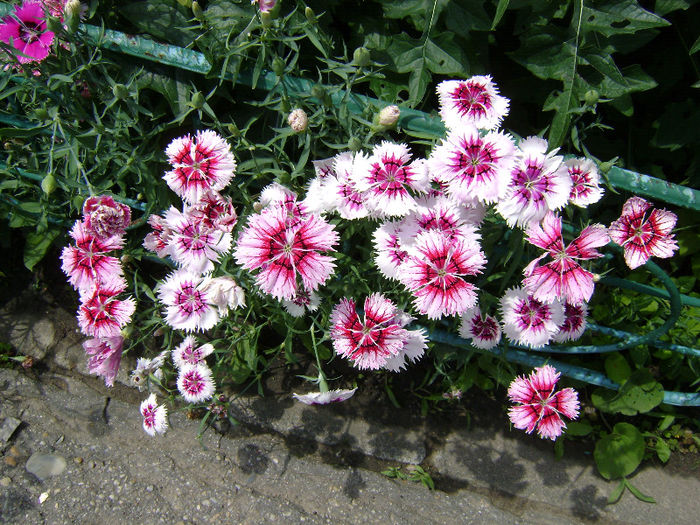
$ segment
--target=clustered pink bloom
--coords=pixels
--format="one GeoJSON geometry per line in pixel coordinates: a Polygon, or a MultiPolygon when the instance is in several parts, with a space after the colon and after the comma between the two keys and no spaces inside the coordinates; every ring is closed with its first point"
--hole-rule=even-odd
{"type": "Polygon", "coordinates": [[[53,32],[47,29],[44,8],[39,1],[26,0],[20,5],[16,5],[12,14],[3,17],[0,23],[0,40],[15,50],[14,58],[21,63],[41,62],[48,56],[55,36],[53,32]]]}
{"type": "Polygon", "coordinates": [[[177,387],[179,392],[188,403],[198,403],[206,401],[213,397],[216,387],[211,370],[204,359],[215,351],[210,343],[200,345],[194,337],[190,335],[185,338],[181,344],[172,351],[172,359],[175,366],[178,370],[177,387]]]}
{"type": "Polygon", "coordinates": [[[99,238],[107,238],[115,236],[120,236],[124,234],[131,221],[131,211],[129,207],[123,204],[117,202],[110,196],[106,195],[89,197],[85,202],[83,206],[83,214],[85,218],[85,229],[99,238]]]}
{"type": "Polygon", "coordinates": [[[501,315],[505,335],[512,341],[534,348],[545,346],[559,330],[564,322],[564,312],[561,304],[557,299],[550,303],[545,303],[537,300],[521,288],[514,288],[507,291],[500,301],[501,315]]]}
{"type": "Polygon", "coordinates": [[[208,289],[209,282],[208,278],[183,270],[177,270],[168,276],[158,289],[158,296],[161,303],[166,306],[165,317],[166,322],[175,329],[187,331],[187,332],[208,330],[214,327],[219,321],[219,316],[217,308],[213,303],[210,291],[208,289]]]}
{"type": "Polygon", "coordinates": [[[594,163],[589,159],[570,159],[565,162],[572,184],[571,192],[569,198],[569,202],[579,207],[585,207],[599,201],[602,197],[604,191],[600,184],[598,171],[594,163]]]}
{"type": "Polygon", "coordinates": [[[527,231],[527,241],[548,252],[532,261],[524,270],[526,277],[523,282],[527,290],[539,301],[551,302],[557,299],[574,304],[590,301],[594,288],[594,279],[592,273],[582,268],[577,261],[603,257],[595,248],[608,244],[609,240],[607,229],[599,224],[586,227],[577,238],[568,245],[564,244],[562,232],[562,221],[560,217],[549,211],[540,224],[531,224],[527,231]],[[539,266],[540,260],[548,255],[553,260],[545,265],[539,266]]]}
{"type": "Polygon", "coordinates": [[[529,377],[518,377],[511,384],[508,390],[508,398],[517,405],[510,408],[509,415],[511,421],[515,427],[530,433],[536,428],[540,437],[555,440],[566,427],[562,416],[572,419],[577,419],[579,411],[579,405],[577,392],[571,388],[565,388],[555,393],[554,390],[560,375],[554,368],[548,365],[534,369],[529,377]]]}
{"type": "Polygon", "coordinates": [[[301,402],[308,405],[323,405],[332,403],[345,401],[354,395],[357,389],[355,388],[350,390],[344,389],[329,390],[324,392],[316,392],[305,394],[292,393],[292,397],[301,402]]]}
{"type": "Polygon", "coordinates": [[[364,300],[364,314],[362,318],[357,314],[355,300],[344,298],[335,306],[331,315],[331,335],[336,353],[351,360],[353,365],[361,369],[372,369],[387,368],[397,371],[404,367],[407,359],[412,362],[420,358],[425,351],[427,338],[422,330],[408,330],[404,328],[412,318],[401,311],[389,300],[379,293],[374,293],[364,300]]]}
{"type": "Polygon", "coordinates": [[[151,394],[147,399],[143,400],[140,406],[140,411],[143,417],[143,428],[145,432],[152,436],[165,433],[168,427],[167,414],[167,408],[163,405],[157,405],[156,394],[151,394]]]}
{"type": "Polygon", "coordinates": [[[183,342],[172,351],[172,359],[175,366],[179,369],[187,365],[196,365],[205,363],[205,357],[213,353],[214,349],[212,345],[208,343],[200,346],[194,336],[190,335],[183,340],[183,342]]]}
{"type": "Polygon", "coordinates": [[[489,349],[495,347],[500,342],[501,336],[501,328],[499,323],[495,317],[483,314],[478,307],[474,307],[463,313],[459,333],[462,338],[471,340],[473,346],[483,349],[489,349]]]}
{"type": "Polygon", "coordinates": [[[650,257],[670,258],[679,247],[671,232],[675,226],[677,219],[676,215],[666,210],[653,209],[650,203],[639,197],[632,197],[624,204],[620,218],[612,223],[609,228],[610,238],[624,249],[624,257],[627,264],[631,269],[635,269],[648,261],[650,257]]]}
{"type": "Polygon", "coordinates": [[[109,387],[113,386],[120,365],[124,340],[121,335],[100,337],[89,339],[83,342],[83,346],[85,351],[88,356],[88,369],[89,373],[103,377],[105,384],[109,387]]]}

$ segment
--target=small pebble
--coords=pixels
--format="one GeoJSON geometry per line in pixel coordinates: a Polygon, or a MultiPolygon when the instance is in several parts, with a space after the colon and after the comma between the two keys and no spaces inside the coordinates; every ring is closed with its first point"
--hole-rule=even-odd
{"type": "Polygon", "coordinates": [[[6,476],[0,479],[0,486],[7,487],[11,484],[11,478],[10,478],[6,476]]]}
{"type": "Polygon", "coordinates": [[[17,461],[15,457],[11,456],[5,456],[4,460],[7,465],[13,467],[14,467],[17,465],[17,461]]]}
{"type": "Polygon", "coordinates": [[[10,455],[15,457],[19,457],[22,455],[20,450],[15,446],[13,445],[9,450],[10,455]]]}
{"type": "Polygon", "coordinates": [[[49,477],[61,474],[66,468],[66,460],[62,456],[55,454],[48,454],[36,452],[29,458],[26,464],[26,470],[42,481],[49,477]]]}
{"type": "Polygon", "coordinates": [[[39,503],[39,504],[43,504],[45,502],[49,495],[48,492],[44,492],[42,493],[41,493],[38,499],[39,503]]]}
{"type": "Polygon", "coordinates": [[[81,457],[74,457],[74,462],[79,465],[83,463],[83,458],[81,457]]]}

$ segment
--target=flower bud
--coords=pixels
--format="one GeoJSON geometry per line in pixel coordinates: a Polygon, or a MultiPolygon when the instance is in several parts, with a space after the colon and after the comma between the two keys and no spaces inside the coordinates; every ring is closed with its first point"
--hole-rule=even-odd
{"type": "Polygon", "coordinates": [[[241,134],[239,129],[235,123],[233,122],[232,122],[227,125],[227,129],[232,136],[235,137],[239,137],[241,134]]]}
{"type": "Polygon", "coordinates": [[[279,77],[281,77],[285,71],[286,65],[285,61],[279,57],[275,57],[272,64],[272,68],[275,74],[279,77]]]}
{"type": "Polygon", "coordinates": [[[64,10],[64,17],[65,27],[68,33],[73,34],[77,29],[80,22],[82,7],[79,0],[68,0],[65,5],[64,10]]]}
{"type": "Polygon", "coordinates": [[[196,92],[195,92],[190,103],[193,108],[197,109],[201,109],[205,103],[205,99],[202,93],[198,91],[196,92]]]}
{"type": "Polygon", "coordinates": [[[49,115],[48,111],[44,108],[37,108],[34,113],[34,116],[36,119],[44,121],[49,119],[49,115]]]}
{"type": "Polygon", "coordinates": [[[599,99],[599,93],[597,90],[593,89],[587,91],[584,96],[585,103],[590,106],[593,106],[598,103],[599,99]]]}
{"type": "Polygon", "coordinates": [[[289,115],[288,119],[288,123],[293,130],[297,133],[303,132],[307,129],[308,125],[308,118],[306,113],[302,108],[297,108],[292,111],[289,115]]]}
{"type": "Polygon", "coordinates": [[[258,0],[257,2],[261,13],[270,13],[274,10],[278,3],[277,0],[258,0]]]}
{"type": "Polygon", "coordinates": [[[41,187],[43,191],[46,195],[49,195],[56,189],[57,185],[55,177],[51,174],[47,174],[44,178],[41,183],[41,187]]]}
{"type": "Polygon", "coordinates": [[[316,84],[312,87],[311,91],[311,95],[316,98],[323,100],[324,96],[326,95],[326,91],[324,87],[320,84],[316,84]]]}
{"type": "Polygon", "coordinates": [[[63,30],[63,26],[60,19],[54,16],[49,15],[46,19],[46,26],[48,30],[54,33],[59,33],[63,30]]]}
{"type": "Polygon", "coordinates": [[[312,23],[316,23],[316,17],[314,12],[313,9],[307,6],[304,11],[305,16],[308,21],[312,23]]]}
{"type": "Polygon", "coordinates": [[[378,116],[378,124],[383,127],[388,128],[392,127],[396,124],[398,120],[400,115],[400,111],[399,106],[394,105],[384,107],[379,113],[378,116]]]}
{"type": "Polygon", "coordinates": [[[118,99],[121,100],[128,98],[129,92],[127,88],[123,84],[117,83],[112,88],[113,95],[118,99]]]}
{"type": "Polygon", "coordinates": [[[357,151],[361,149],[362,145],[361,141],[358,137],[354,136],[349,139],[348,146],[348,148],[353,151],[357,151]]]}
{"type": "Polygon", "coordinates": [[[370,62],[370,52],[367,48],[363,47],[358,47],[353,54],[353,64],[359,67],[366,67],[370,62]]]}
{"type": "Polygon", "coordinates": [[[201,7],[197,1],[193,1],[191,7],[193,15],[196,19],[200,21],[204,21],[205,19],[203,11],[201,7]]]}
{"type": "Polygon", "coordinates": [[[262,211],[264,207],[262,203],[258,201],[257,201],[253,204],[253,208],[256,213],[260,213],[262,211]]]}

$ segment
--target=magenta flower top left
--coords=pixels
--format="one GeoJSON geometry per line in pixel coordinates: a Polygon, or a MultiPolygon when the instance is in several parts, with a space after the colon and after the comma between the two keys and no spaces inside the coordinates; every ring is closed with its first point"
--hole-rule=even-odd
{"type": "Polygon", "coordinates": [[[0,41],[4,42],[17,51],[16,59],[21,63],[40,62],[47,57],[54,39],[54,33],[47,30],[43,7],[40,2],[25,1],[20,6],[16,6],[13,13],[3,18],[0,24],[0,41]]]}
{"type": "Polygon", "coordinates": [[[174,139],[166,149],[166,154],[173,169],[165,174],[164,178],[171,189],[190,205],[199,202],[204,194],[211,190],[218,191],[224,189],[235,175],[236,163],[228,143],[214,131],[210,130],[196,132],[194,139],[189,135],[174,139]]]}

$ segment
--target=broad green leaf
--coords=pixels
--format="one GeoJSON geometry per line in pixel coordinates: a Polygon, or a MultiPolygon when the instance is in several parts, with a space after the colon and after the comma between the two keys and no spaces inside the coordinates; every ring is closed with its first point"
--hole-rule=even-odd
{"type": "Polygon", "coordinates": [[[566,426],[566,435],[571,436],[585,436],[591,433],[593,429],[591,425],[587,422],[583,421],[569,421],[566,426]]]}
{"type": "Polygon", "coordinates": [[[591,396],[593,404],[602,411],[613,413],[617,412],[630,416],[650,411],[663,401],[664,393],[662,385],[655,381],[648,370],[642,369],[633,372],[618,393],[604,389],[596,389],[591,396]]]}
{"type": "Polygon", "coordinates": [[[656,442],[655,449],[658,457],[664,464],[670,459],[671,451],[668,445],[664,440],[659,438],[656,442]]]}
{"type": "Polygon", "coordinates": [[[42,260],[49,248],[60,232],[59,230],[49,230],[41,233],[33,232],[28,233],[26,237],[24,251],[24,265],[31,271],[37,263],[42,260]]]}
{"type": "Polygon", "coordinates": [[[689,8],[690,4],[685,0],[656,0],[654,7],[654,12],[660,16],[664,16],[669,13],[673,11],[680,10],[685,10],[689,8]]]}
{"type": "Polygon", "coordinates": [[[631,372],[631,368],[622,354],[618,353],[613,353],[606,358],[605,363],[605,369],[608,376],[611,380],[619,384],[625,383],[630,376],[631,372]]]}
{"type": "Polygon", "coordinates": [[[119,8],[120,13],[139,29],[144,32],[152,35],[159,39],[181,46],[188,46],[192,40],[192,36],[184,29],[189,25],[188,18],[182,14],[174,0],[161,0],[157,2],[131,2],[119,8]]]}
{"type": "Polygon", "coordinates": [[[460,2],[450,2],[445,9],[443,20],[447,29],[462,37],[468,36],[469,31],[490,31],[492,20],[489,14],[484,10],[484,2],[481,0],[464,0],[460,2]]]}
{"type": "Polygon", "coordinates": [[[414,26],[420,31],[426,31],[432,28],[443,10],[449,2],[449,0],[381,0],[382,7],[387,18],[398,19],[410,19],[414,26]]]}
{"type": "Polygon", "coordinates": [[[583,32],[595,31],[606,36],[634,33],[638,31],[671,25],[667,21],[651,12],[642,8],[636,0],[612,0],[604,3],[584,2],[582,18],[583,23],[582,28],[583,32]]]}
{"type": "Polygon", "coordinates": [[[645,443],[643,436],[636,427],[628,423],[619,423],[613,428],[613,432],[600,439],[596,444],[594,452],[594,458],[599,471],[604,478],[611,480],[626,477],[635,471],[644,457],[645,443]]]}

